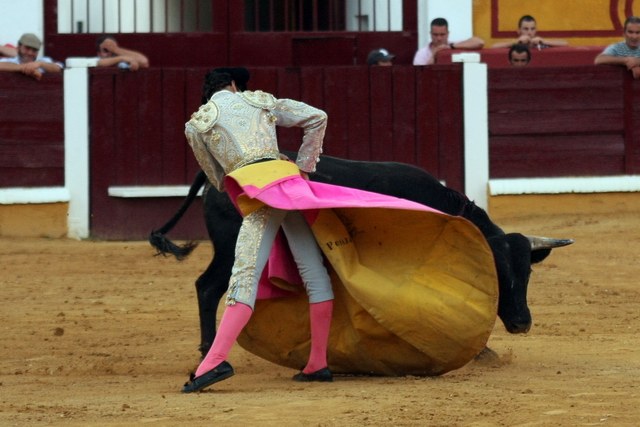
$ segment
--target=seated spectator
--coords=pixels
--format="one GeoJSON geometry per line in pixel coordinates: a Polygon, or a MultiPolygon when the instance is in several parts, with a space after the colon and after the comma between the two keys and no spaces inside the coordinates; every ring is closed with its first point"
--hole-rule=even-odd
{"type": "Polygon", "coordinates": [[[463,41],[449,42],[448,22],[443,18],[436,18],[431,23],[431,30],[430,32],[432,40],[430,44],[424,48],[417,51],[414,57],[413,65],[430,65],[435,63],[435,57],[437,52],[444,49],[481,49],[484,45],[484,41],[476,36],[463,41]]]}
{"type": "Polygon", "coordinates": [[[525,67],[529,65],[531,55],[530,51],[526,45],[522,44],[514,44],[510,49],[508,54],[509,56],[509,61],[512,67],[525,67]]]}
{"type": "Polygon", "coordinates": [[[543,39],[537,35],[537,28],[535,19],[529,15],[525,15],[519,20],[517,33],[519,37],[518,39],[512,42],[500,42],[493,45],[492,48],[508,48],[515,44],[524,44],[530,49],[535,48],[539,49],[553,47],[562,47],[570,45],[567,41],[558,39],[543,39]]]}
{"type": "Polygon", "coordinates": [[[132,50],[120,47],[113,36],[107,35],[99,38],[96,42],[96,46],[99,59],[97,65],[103,67],[116,66],[134,71],[138,70],[140,68],[149,68],[149,63],[148,58],[142,53],[132,50]]]}
{"type": "Polygon", "coordinates": [[[17,50],[14,45],[6,44],[4,46],[0,46],[0,58],[3,57],[13,57],[17,56],[17,50]]]}
{"type": "Polygon", "coordinates": [[[35,34],[27,33],[22,35],[18,43],[17,56],[9,58],[0,58],[0,71],[20,72],[37,80],[41,79],[44,72],[62,72],[63,64],[59,62],[54,62],[50,57],[44,57],[36,61],[37,56],[42,44],[39,38],[35,34]]]}
{"type": "Polygon", "coordinates": [[[391,55],[386,49],[377,49],[370,52],[367,59],[367,65],[392,66],[392,61],[395,57],[395,55],[391,55]]]}
{"type": "Polygon", "coordinates": [[[640,78],[640,17],[632,16],[625,21],[624,28],[624,33],[625,41],[610,45],[600,54],[595,59],[595,64],[599,65],[604,64],[622,65],[632,72],[634,79],[640,78]]]}

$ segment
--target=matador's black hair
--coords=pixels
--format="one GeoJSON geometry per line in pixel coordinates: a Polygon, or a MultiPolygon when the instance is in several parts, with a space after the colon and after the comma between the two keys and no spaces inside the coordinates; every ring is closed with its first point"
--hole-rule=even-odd
{"type": "Polygon", "coordinates": [[[218,91],[231,84],[231,80],[235,82],[237,88],[241,91],[247,90],[247,83],[250,78],[250,74],[248,70],[243,67],[228,68],[217,68],[208,73],[205,77],[205,80],[202,91],[203,91],[202,104],[206,104],[213,94],[218,91]]]}
{"type": "Polygon", "coordinates": [[[222,73],[213,71],[208,73],[205,77],[205,82],[202,89],[203,95],[201,101],[203,105],[206,104],[213,94],[218,91],[230,85],[232,81],[231,75],[227,73],[222,73]]]}

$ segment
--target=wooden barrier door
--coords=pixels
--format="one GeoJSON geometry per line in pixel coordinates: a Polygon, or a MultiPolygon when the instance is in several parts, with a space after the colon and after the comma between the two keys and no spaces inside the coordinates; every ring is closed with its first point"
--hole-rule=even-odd
{"type": "MultiPolygon", "coordinates": [[[[323,154],[357,160],[396,161],[413,164],[428,170],[453,188],[463,190],[462,68],[460,64],[426,68],[409,66],[381,67],[356,66],[283,68],[277,67],[251,67],[250,89],[262,89],[277,96],[301,100],[325,110],[329,117],[323,154]]],[[[91,182],[91,236],[105,239],[143,239],[166,222],[180,206],[183,197],[115,197],[109,195],[109,187],[190,185],[199,167],[184,136],[184,124],[200,104],[201,87],[207,68],[150,68],[133,73],[116,69],[94,69],[90,70],[91,182]]],[[[175,238],[207,238],[199,200],[170,235],[175,238]]],[[[298,150],[301,140],[300,129],[278,128],[280,149],[298,150]]]]}

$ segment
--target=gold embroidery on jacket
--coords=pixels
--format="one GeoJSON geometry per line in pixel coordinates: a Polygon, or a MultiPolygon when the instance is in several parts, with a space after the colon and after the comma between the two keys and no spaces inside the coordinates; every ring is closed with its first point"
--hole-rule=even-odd
{"type": "MultiPolygon", "coordinates": [[[[216,93],[212,98],[219,110],[219,118],[209,137],[204,138],[207,148],[218,161],[226,174],[246,165],[262,159],[278,159],[278,151],[276,131],[271,118],[273,115],[263,106],[271,104],[267,101],[260,103],[264,105],[259,108],[249,103],[244,95],[227,92],[216,93]]],[[[257,97],[248,96],[254,100],[266,96],[275,100],[271,95],[262,93],[257,97]]]]}
{"type": "Polygon", "coordinates": [[[257,91],[245,91],[241,93],[242,97],[246,100],[246,102],[255,107],[263,109],[271,109],[275,108],[276,104],[276,98],[272,95],[268,93],[259,90],[257,91]]]}
{"type": "Polygon", "coordinates": [[[193,113],[189,122],[191,124],[199,131],[203,133],[208,131],[214,126],[218,119],[219,115],[219,110],[217,106],[213,101],[209,100],[206,104],[202,105],[195,113],[193,113]]]}
{"type": "Polygon", "coordinates": [[[256,277],[256,262],[260,246],[268,220],[272,211],[270,207],[265,206],[251,213],[244,218],[240,230],[236,244],[235,255],[235,259],[230,280],[229,290],[226,301],[226,305],[235,305],[237,301],[249,304],[252,300],[252,293],[257,292],[257,283],[260,277],[256,277]]]}
{"type": "Polygon", "coordinates": [[[287,127],[300,127],[305,129],[302,144],[299,149],[296,163],[300,169],[312,173],[322,151],[322,142],[326,127],[327,117],[325,112],[298,101],[285,99],[277,100],[270,94],[261,91],[236,93],[221,91],[213,95],[208,105],[216,106],[218,115],[214,126],[209,126],[213,120],[209,120],[205,125],[203,113],[197,111],[185,132],[201,166],[211,181],[219,190],[223,185],[222,177],[246,165],[265,159],[275,159],[279,158],[276,129],[275,125],[287,127]]]}

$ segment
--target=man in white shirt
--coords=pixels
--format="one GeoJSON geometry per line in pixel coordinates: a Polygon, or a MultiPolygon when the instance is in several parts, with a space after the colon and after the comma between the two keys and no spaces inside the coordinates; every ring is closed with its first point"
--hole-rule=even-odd
{"type": "Polygon", "coordinates": [[[22,35],[18,43],[17,56],[13,57],[0,59],[0,71],[20,72],[37,80],[41,79],[44,72],[61,72],[63,67],[63,63],[55,62],[50,57],[44,57],[37,60],[37,56],[42,44],[39,38],[35,34],[27,33],[22,35]]]}
{"type": "Polygon", "coordinates": [[[431,36],[432,40],[430,44],[424,48],[417,51],[414,57],[413,65],[430,65],[435,63],[435,57],[437,52],[444,49],[482,49],[484,45],[484,41],[476,36],[463,41],[449,42],[448,22],[443,18],[436,18],[431,23],[431,36]]]}

